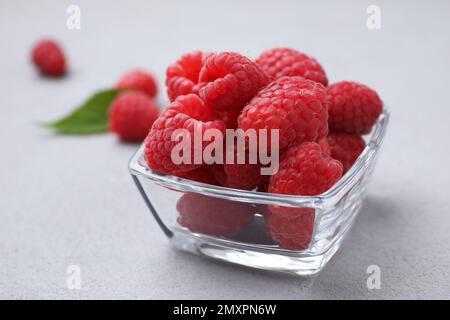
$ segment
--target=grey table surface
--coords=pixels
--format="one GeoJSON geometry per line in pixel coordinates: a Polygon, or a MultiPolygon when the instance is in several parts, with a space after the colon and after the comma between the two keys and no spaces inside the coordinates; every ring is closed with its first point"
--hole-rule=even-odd
{"type": "Polygon", "coordinates": [[[68,1],[0,1],[0,22],[0,298],[58,298],[67,299],[90,298],[188,298],[345,299],[450,298],[449,134],[450,30],[450,2],[438,1],[254,1],[138,2],[130,1],[72,1],[81,8],[81,30],[67,30],[66,25],[68,1]],[[81,137],[55,135],[35,124],[39,121],[52,120],[67,113],[96,89],[112,86],[121,73],[133,67],[147,68],[156,74],[161,85],[160,104],[165,104],[164,77],[165,67],[183,53],[194,49],[238,51],[252,57],[273,46],[290,46],[315,56],[325,67],[331,81],[356,80],[376,88],[393,112],[388,134],[361,213],[342,248],[313,283],[306,286],[303,279],[210,261],[173,249],[149,214],[127,171],[127,162],[138,145],[122,144],[112,135],[81,137]],[[69,57],[70,75],[62,80],[40,78],[29,63],[29,47],[39,38],[47,35],[60,39],[69,57]],[[381,30],[368,30],[366,9],[373,3],[381,8],[381,30]],[[78,265],[81,269],[81,290],[69,290],[66,285],[68,265],[78,265]],[[368,265],[379,265],[381,272],[381,289],[369,290],[366,285],[368,265]]]}

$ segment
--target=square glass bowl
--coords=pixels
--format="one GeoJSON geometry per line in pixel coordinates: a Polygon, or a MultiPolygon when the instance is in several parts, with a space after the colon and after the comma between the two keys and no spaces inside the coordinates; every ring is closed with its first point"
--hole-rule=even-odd
{"type": "Polygon", "coordinates": [[[338,250],[344,238],[349,231],[361,207],[368,181],[374,168],[389,120],[389,112],[385,109],[379,118],[370,135],[366,137],[367,146],[350,170],[328,191],[318,196],[296,196],[282,195],[220,187],[153,172],[147,166],[143,157],[144,146],[140,147],[129,163],[129,170],[138,189],[153,216],[165,234],[176,248],[215,259],[255,268],[292,273],[299,275],[312,275],[318,273],[338,250]],[[265,217],[271,206],[288,207],[292,210],[302,210],[311,214],[312,219],[304,220],[311,225],[306,228],[310,234],[305,236],[305,249],[297,250],[284,249],[272,240],[265,225],[265,217]]]}

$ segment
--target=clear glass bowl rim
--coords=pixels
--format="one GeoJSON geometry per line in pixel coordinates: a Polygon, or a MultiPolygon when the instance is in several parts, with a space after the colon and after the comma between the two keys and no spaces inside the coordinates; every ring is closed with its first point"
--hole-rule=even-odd
{"type": "Polygon", "coordinates": [[[143,158],[144,142],[130,160],[129,165],[129,171],[134,176],[138,176],[148,179],[166,187],[179,191],[200,193],[204,195],[243,202],[288,206],[298,206],[318,208],[326,204],[331,206],[340,200],[339,194],[343,194],[354,185],[360,175],[364,173],[367,162],[372,160],[376,154],[384,138],[389,120],[390,114],[388,107],[384,106],[384,110],[380,115],[374,127],[373,132],[363,151],[357,160],[347,173],[325,193],[315,196],[306,196],[284,195],[262,192],[242,190],[211,185],[203,183],[154,172],[147,167],[143,158]]]}

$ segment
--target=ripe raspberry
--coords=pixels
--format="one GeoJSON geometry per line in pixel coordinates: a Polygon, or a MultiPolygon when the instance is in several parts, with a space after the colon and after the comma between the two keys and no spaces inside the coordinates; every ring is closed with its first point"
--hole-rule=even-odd
{"type": "Polygon", "coordinates": [[[217,164],[212,167],[212,171],[215,178],[221,186],[238,189],[245,190],[252,190],[262,185],[268,180],[270,176],[264,176],[260,174],[260,170],[261,166],[258,164],[248,164],[250,163],[240,164],[235,163],[233,164],[217,164]]]}
{"type": "Polygon", "coordinates": [[[315,141],[328,135],[328,127],[327,123],[328,115],[325,101],[326,97],[326,88],[319,83],[299,77],[283,77],[276,80],[260,91],[244,108],[238,119],[239,128],[244,130],[253,129],[257,130],[262,129],[279,129],[279,148],[282,150],[294,144],[298,144],[307,141],[315,141]]]}
{"type": "Polygon", "coordinates": [[[365,148],[365,141],[358,135],[343,133],[332,132],[327,138],[329,145],[331,156],[335,159],[340,161],[343,165],[345,173],[350,168],[365,148]]]}
{"type": "Polygon", "coordinates": [[[167,68],[166,75],[166,82],[167,91],[170,101],[174,101],[177,96],[193,93],[198,93],[198,86],[199,74],[206,58],[211,53],[206,53],[199,51],[195,51],[190,53],[185,54],[178,60],[167,68]]]}
{"type": "Polygon", "coordinates": [[[274,79],[277,79],[284,76],[300,76],[313,81],[319,82],[326,86],[328,85],[328,80],[325,72],[321,65],[315,59],[304,54],[296,50],[288,48],[275,48],[270,50],[263,52],[257,60],[256,58],[256,63],[270,76],[274,79]]]}
{"type": "Polygon", "coordinates": [[[224,159],[223,164],[216,164],[211,167],[215,178],[219,184],[225,187],[246,190],[252,190],[265,183],[269,177],[268,175],[261,175],[261,164],[260,164],[257,151],[250,156],[250,149],[243,147],[241,151],[237,146],[237,141],[235,140],[234,149],[230,150],[230,154],[227,153],[226,145],[226,141],[225,139],[223,154],[224,159]]]}
{"type": "Polygon", "coordinates": [[[214,177],[213,173],[211,168],[212,166],[205,165],[191,171],[174,173],[174,176],[185,179],[192,180],[198,182],[214,185],[219,185],[219,184],[214,177]]]}
{"type": "Polygon", "coordinates": [[[186,193],[178,200],[177,207],[179,214],[178,223],[192,231],[195,232],[218,236],[233,236],[252,222],[255,208],[249,204],[217,198],[202,195],[194,193],[186,193]]]}
{"type": "MultiPolygon", "coordinates": [[[[219,129],[224,135],[225,129],[225,125],[223,121],[219,119],[213,109],[209,107],[195,94],[189,94],[184,96],[179,96],[175,101],[170,104],[154,123],[146,139],[145,156],[146,161],[149,167],[155,171],[172,174],[178,172],[189,171],[199,167],[204,163],[194,163],[194,156],[197,151],[203,154],[203,150],[211,141],[202,142],[201,150],[194,149],[195,146],[194,141],[195,136],[202,137],[202,133],[209,129],[219,129]],[[172,160],[171,156],[172,150],[176,145],[187,142],[190,137],[191,152],[190,163],[175,164],[172,160]],[[177,129],[185,129],[188,133],[183,141],[172,141],[172,132],[177,129]]],[[[181,149],[180,155],[182,158],[183,154],[181,149]]]]}
{"type": "Polygon", "coordinates": [[[272,240],[279,244],[279,246],[285,249],[296,250],[306,249],[310,244],[313,232],[315,216],[314,208],[296,208],[278,207],[276,212],[272,212],[271,206],[269,211],[268,209],[264,216],[266,225],[267,233],[271,236],[272,240]]]}
{"type": "Polygon", "coordinates": [[[340,162],[326,155],[318,144],[313,142],[306,142],[302,144],[292,147],[283,154],[280,164],[278,172],[271,177],[268,191],[272,193],[295,195],[318,195],[329,189],[342,175],[343,167],[340,162]]]}
{"type": "Polygon", "coordinates": [[[268,84],[269,80],[268,76],[252,61],[245,57],[237,53],[231,52],[221,52],[223,53],[212,54],[207,57],[199,75],[200,88],[199,93],[202,98],[214,108],[219,111],[225,111],[240,110],[257,92],[261,88],[268,84]]]}
{"type": "Polygon", "coordinates": [[[383,108],[383,104],[377,93],[367,86],[353,82],[343,81],[328,86],[328,94],[327,98],[329,114],[329,125],[331,130],[347,132],[347,133],[364,134],[369,133],[381,112],[383,108]]]}
{"type": "Polygon", "coordinates": [[[123,141],[141,141],[145,139],[153,123],[157,118],[159,114],[159,110],[153,101],[146,95],[140,92],[125,92],[117,97],[112,104],[109,111],[109,130],[117,134],[123,141]]]}
{"type": "MultiPolygon", "coordinates": [[[[328,190],[342,175],[343,168],[341,163],[326,155],[318,144],[313,142],[307,142],[291,148],[283,155],[278,172],[270,178],[268,192],[273,193],[295,195],[318,195],[328,190]]],[[[305,249],[309,244],[312,234],[315,214],[314,209],[309,208],[281,207],[271,205],[269,208],[270,213],[266,215],[266,223],[267,229],[273,240],[279,244],[282,248],[291,249],[305,249]]]]}
{"type": "Polygon", "coordinates": [[[145,71],[141,70],[133,70],[128,72],[121,77],[116,85],[116,89],[127,89],[140,91],[146,94],[152,98],[156,96],[157,92],[157,86],[155,78],[149,73],[145,71]]]}
{"type": "Polygon", "coordinates": [[[270,176],[266,175],[261,175],[260,168],[261,170],[261,165],[257,164],[238,164],[224,164],[223,169],[226,176],[226,186],[232,188],[246,190],[252,190],[257,188],[261,185],[264,185],[270,176]]]}
{"type": "Polygon", "coordinates": [[[40,40],[35,46],[32,51],[32,61],[42,74],[53,77],[58,77],[63,76],[66,72],[66,64],[65,57],[63,51],[59,45],[55,41],[51,40],[40,40]]]}

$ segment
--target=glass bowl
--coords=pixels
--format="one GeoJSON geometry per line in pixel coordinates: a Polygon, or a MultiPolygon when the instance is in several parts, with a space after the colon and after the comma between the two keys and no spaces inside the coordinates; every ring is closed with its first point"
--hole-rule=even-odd
{"type": "Polygon", "coordinates": [[[313,275],[321,270],[340,247],[344,238],[349,231],[361,207],[368,181],[374,168],[389,120],[389,112],[385,109],[379,118],[371,134],[366,137],[367,146],[355,163],[343,177],[329,191],[317,196],[292,196],[225,188],[152,172],[147,166],[143,157],[144,145],[140,147],[129,163],[129,170],[138,189],[153,216],[165,234],[176,248],[215,259],[255,268],[292,273],[299,275],[313,275]],[[265,220],[271,207],[303,212],[309,215],[305,220],[305,229],[308,234],[304,235],[304,248],[297,250],[283,249],[272,239],[265,225],[265,220]]]}

